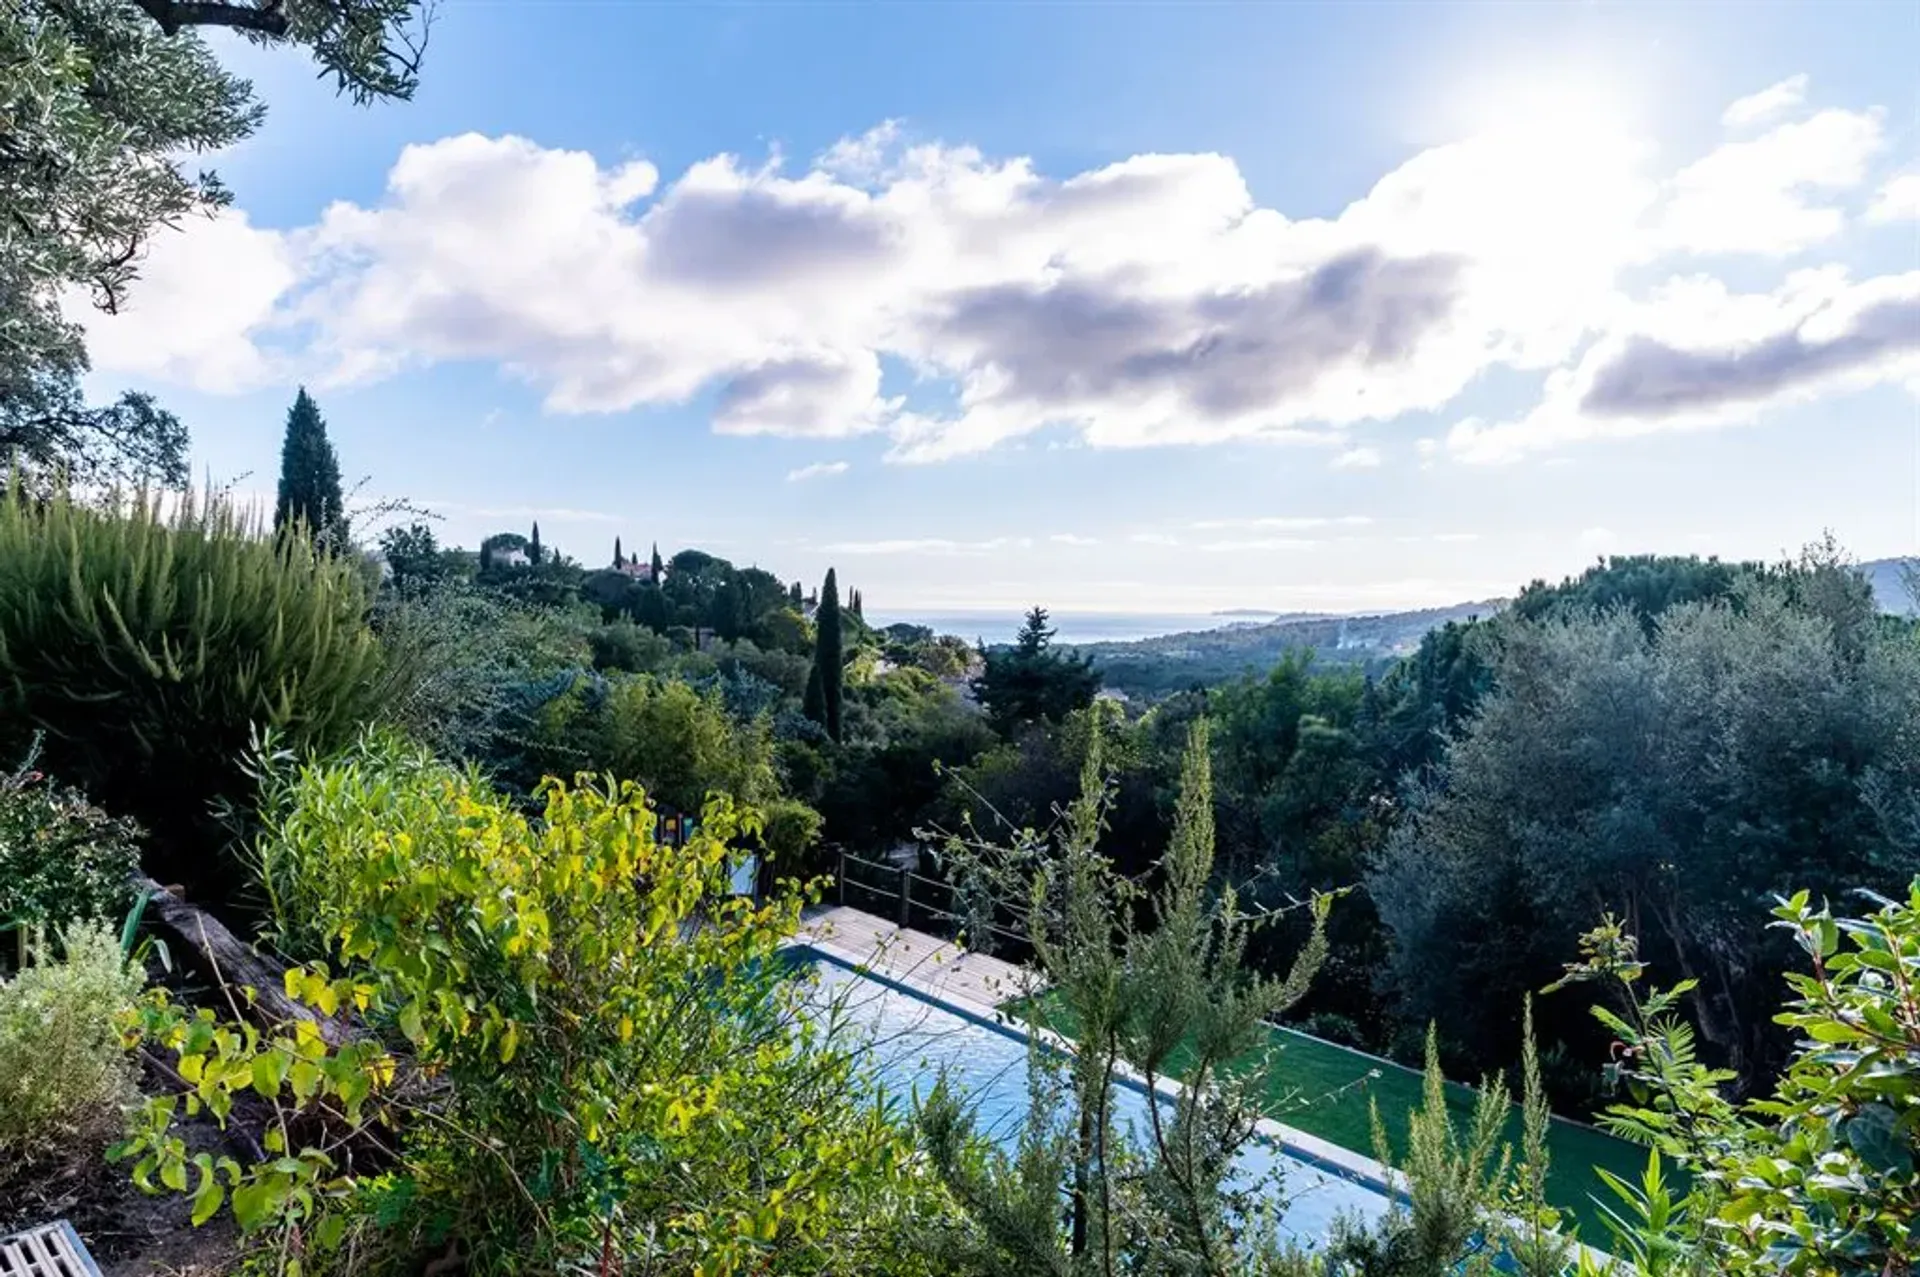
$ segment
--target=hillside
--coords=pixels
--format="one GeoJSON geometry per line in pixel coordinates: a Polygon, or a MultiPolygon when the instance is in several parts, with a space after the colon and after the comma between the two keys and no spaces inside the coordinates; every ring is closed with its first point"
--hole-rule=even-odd
{"type": "MultiPolygon", "coordinates": [[[[1262,623],[1237,621],[1220,627],[1131,641],[1082,644],[1074,649],[1092,656],[1108,687],[1132,697],[1152,699],[1198,684],[1208,685],[1272,667],[1287,651],[1310,647],[1321,662],[1378,668],[1414,650],[1425,633],[1448,622],[1492,615],[1509,601],[1504,599],[1489,599],[1430,609],[1362,616],[1284,616],[1262,623]]],[[[1898,615],[1920,615],[1920,601],[1910,591],[1905,572],[1917,560],[1889,558],[1861,563],[1858,570],[1871,582],[1881,610],[1898,615]]]]}
{"type": "Polygon", "coordinates": [[[1916,597],[1907,578],[1909,572],[1920,571],[1920,559],[1904,559],[1890,558],[1862,563],[1860,569],[1873,585],[1876,600],[1882,611],[1899,615],[1920,615],[1920,598],[1916,597]]]}
{"type": "Polygon", "coordinates": [[[1198,684],[1210,684],[1271,667],[1289,650],[1313,648],[1323,661],[1368,666],[1384,665],[1414,650],[1425,633],[1448,622],[1489,615],[1504,605],[1505,599],[1491,599],[1421,610],[1374,615],[1285,618],[1266,623],[1237,623],[1219,628],[1174,634],[1144,640],[1080,645],[1076,650],[1092,656],[1108,687],[1132,697],[1155,697],[1198,684]]]}

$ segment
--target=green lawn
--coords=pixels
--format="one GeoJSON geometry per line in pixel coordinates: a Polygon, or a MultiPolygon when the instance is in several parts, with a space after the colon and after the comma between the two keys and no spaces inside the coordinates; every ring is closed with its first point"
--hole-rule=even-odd
{"type": "MultiPolygon", "coordinates": [[[[1371,1105],[1377,1103],[1397,1155],[1405,1139],[1408,1113],[1421,1103],[1422,1075],[1394,1063],[1288,1029],[1270,1027],[1271,1046],[1236,1062],[1236,1069],[1252,1070],[1270,1058],[1268,1114],[1276,1120],[1350,1150],[1372,1157],[1371,1105]]],[[[1549,1199],[1578,1220],[1580,1239],[1604,1249],[1610,1239],[1595,1210],[1590,1194],[1612,1203],[1612,1195],[1591,1171],[1597,1165],[1632,1181],[1646,1166],[1646,1150],[1584,1125],[1556,1118],[1549,1140],[1550,1161],[1549,1199]]],[[[1446,1096],[1458,1130],[1468,1125],[1478,1093],[1472,1088],[1449,1081],[1446,1096]]],[[[1517,1151],[1521,1135],[1521,1117],[1517,1104],[1509,1115],[1508,1134],[1517,1151]]],[[[1070,1026],[1043,1012],[1042,1023],[1071,1036],[1070,1026]]],[[[1006,1009],[1018,1017],[1023,1009],[1010,1003],[1006,1009]]]]}

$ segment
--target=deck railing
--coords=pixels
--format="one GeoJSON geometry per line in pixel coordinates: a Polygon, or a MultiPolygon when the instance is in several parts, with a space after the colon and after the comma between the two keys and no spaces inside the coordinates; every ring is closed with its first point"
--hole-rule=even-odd
{"type": "Polygon", "coordinates": [[[894,919],[900,927],[956,937],[975,947],[971,942],[980,928],[1023,948],[1030,942],[1023,932],[989,921],[983,922],[954,910],[958,895],[952,884],[916,872],[909,866],[870,860],[842,850],[838,853],[835,877],[836,903],[894,919]]]}

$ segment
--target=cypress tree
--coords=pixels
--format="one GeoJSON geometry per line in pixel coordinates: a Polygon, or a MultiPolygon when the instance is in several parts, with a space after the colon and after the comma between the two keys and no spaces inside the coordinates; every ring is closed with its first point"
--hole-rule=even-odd
{"type": "Polygon", "coordinates": [[[621,539],[616,535],[614,551],[613,566],[617,569],[624,566],[624,559],[622,549],[621,539]]]}
{"type": "Polygon", "coordinates": [[[652,579],[657,585],[664,579],[664,566],[655,541],[652,548],[650,566],[652,579]]]}
{"type": "Polygon", "coordinates": [[[536,520],[532,526],[528,550],[528,555],[531,566],[539,566],[542,561],[543,552],[538,525],[536,520]]]}
{"type": "Polygon", "coordinates": [[[842,739],[843,651],[841,619],[836,574],[831,567],[826,574],[816,619],[815,671],[820,681],[820,720],[835,743],[842,739]]]}
{"type": "Polygon", "coordinates": [[[274,519],[276,533],[292,522],[302,523],[311,537],[337,543],[345,538],[344,506],[338,463],[316,403],[301,386],[287,417],[274,519]]]}

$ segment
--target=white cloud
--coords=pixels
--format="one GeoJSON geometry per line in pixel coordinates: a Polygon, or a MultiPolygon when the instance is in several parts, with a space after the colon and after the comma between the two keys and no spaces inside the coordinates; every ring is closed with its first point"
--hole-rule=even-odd
{"type": "Polygon", "coordinates": [[[1275,531],[1302,530],[1341,527],[1358,527],[1371,525],[1374,521],[1370,516],[1349,515],[1345,516],[1268,516],[1196,521],[1189,526],[1196,530],[1256,530],[1275,531]]]}
{"type": "Polygon", "coordinates": [[[90,356],[97,368],[189,385],[215,393],[234,393],[256,388],[275,379],[274,358],[259,343],[273,327],[276,305],[300,277],[296,248],[283,234],[254,228],[245,212],[226,210],[210,218],[188,221],[181,232],[159,232],[150,241],[137,280],[120,312],[109,317],[93,309],[84,296],[74,294],[64,300],[68,317],[87,326],[90,356]]]}
{"type": "Polygon", "coordinates": [[[1272,537],[1215,541],[1201,544],[1199,548],[1208,552],[1243,552],[1305,549],[1318,546],[1323,543],[1317,539],[1272,537]]]}
{"type": "Polygon", "coordinates": [[[1888,180],[1881,187],[1873,203],[1865,213],[1869,222],[1884,222],[1920,219],[1920,173],[1899,175],[1888,180]]]}
{"type": "Polygon", "coordinates": [[[1595,526],[1583,529],[1576,538],[1576,543],[1582,550],[1597,555],[1609,552],[1617,545],[1619,539],[1616,533],[1608,528],[1595,526]]]}
{"type": "Polygon", "coordinates": [[[789,482],[800,482],[816,478],[833,476],[845,473],[849,468],[849,463],[842,461],[814,463],[789,471],[785,479],[789,482]]]}
{"type": "Polygon", "coordinates": [[[1178,546],[1182,543],[1178,538],[1170,534],[1155,532],[1137,532],[1129,535],[1129,541],[1138,544],[1166,547],[1178,546]]]}
{"type": "Polygon", "coordinates": [[[1878,110],[1855,112],[1829,108],[1803,121],[1780,125],[1757,138],[1724,144],[1679,172],[1671,183],[1670,198],[1659,213],[1647,244],[1651,251],[1781,256],[1796,253],[1839,234],[1846,218],[1838,204],[1816,202],[1813,192],[1848,190],[1863,181],[1868,163],[1883,146],[1883,113],[1878,110]]]}
{"type": "Polygon", "coordinates": [[[1100,544],[1099,539],[1070,533],[1059,533],[1051,536],[1049,540],[1057,544],[1078,547],[1092,547],[1100,544]]]}
{"type": "Polygon", "coordinates": [[[1727,107],[1722,116],[1722,123],[1732,129],[1764,122],[1804,103],[1809,77],[1803,73],[1793,75],[1751,95],[1737,99],[1727,107]]]}
{"type": "Polygon", "coordinates": [[[561,507],[539,507],[524,505],[494,506],[478,506],[455,501],[428,498],[418,504],[434,513],[474,517],[525,520],[547,519],[562,522],[578,522],[611,524],[622,522],[622,516],[607,512],[561,507]]]}
{"type": "Polygon", "coordinates": [[[1462,461],[1498,462],[1579,439],[1637,436],[1658,431],[1712,426],[1749,416],[1767,404],[1798,400],[1830,388],[1899,380],[1920,371],[1920,271],[1854,283],[1838,268],[1796,272],[1771,294],[1733,294],[1719,281],[1704,277],[1672,280],[1648,302],[1622,315],[1619,324],[1573,364],[1550,375],[1541,405],[1522,420],[1495,424],[1472,417],[1453,426],[1445,444],[1462,461]]]}
{"type": "Polygon", "coordinates": [[[1000,537],[984,540],[964,541],[941,538],[891,539],[829,543],[818,547],[821,552],[853,556],[884,555],[960,556],[984,555],[1032,548],[1031,538],[1000,537]]]}
{"type": "MultiPolygon", "coordinates": [[[[1546,397],[1525,438],[1576,438],[1597,414],[1651,428],[1680,414],[1647,410],[1610,364],[1648,376],[1653,347],[1722,357],[1778,332],[1770,320],[1748,335],[1723,315],[1656,335],[1649,315],[1674,304],[1624,296],[1623,272],[1674,252],[1788,255],[1835,235],[1845,223],[1835,193],[1859,184],[1883,143],[1881,113],[1827,110],[1718,148],[1663,183],[1647,172],[1649,149],[1601,124],[1531,123],[1417,153],[1334,217],[1297,219],[1255,202],[1234,160],[1218,154],[1145,154],[1061,178],[963,146],[910,142],[895,121],[835,145],[802,170],[718,154],[667,178],[644,160],[615,165],[522,138],[465,134],[403,149],[377,202],[336,202],[310,228],[262,232],[236,213],[158,243],[131,316],[88,320],[97,365],[224,391],[259,383],[274,369],[352,383],[446,361],[491,362],[538,389],[549,412],[585,413],[702,401],[717,432],[829,439],[884,433],[891,461],[932,462],[1011,444],[1052,427],[1049,443],[1120,447],[1265,438],[1327,446],[1335,470],[1379,466],[1381,449],[1352,442],[1344,427],[1444,408],[1492,368],[1547,372],[1546,397]],[[910,409],[890,381],[902,374],[941,386],[951,407],[910,409]]],[[[1891,358],[1898,334],[1787,361],[1779,387],[1821,385],[1891,358]]],[[[1464,421],[1443,446],[1456,455],[1514,452],[1515,426],[1464,421]]],[[[1728,109],[1743,124],[1773,119],[1805,85],[1798,77],[1728,109]]],[[[1743,367],[1695,368],[1743,403],[1769,398],[1743,367]]],[[[1897,179],[1880,203],[1904,209],[1914,195],[1897,179]]],[[[1442,445],[1416,444],[1424,465],[1442,445]]]]}

